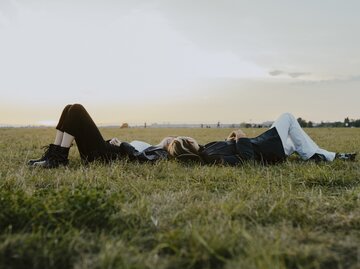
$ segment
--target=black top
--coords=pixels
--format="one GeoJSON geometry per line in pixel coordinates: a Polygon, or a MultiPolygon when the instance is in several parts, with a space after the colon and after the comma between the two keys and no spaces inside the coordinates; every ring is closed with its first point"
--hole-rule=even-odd
{"type": "Polygon", "coordinates": [[[127,157],[131,160],[136,160],[142,162],[148,161],[152,162],[163,159],[167,159],[168,155],[167,151],[160,147],[152,146],[151,146],[140,152],[134,148],[131,144],[126,142],[122,142],[119,146],[111,145],[107,140],[107,149],[113,157],[112,159],[122,158],[123,157],[127,157]]]}
{"type": "Polygon", "coordinates": [[[209,143],[202,147],[200,151],[200,158],[206,163],[216,163],[233,165],[237,165],[247,161],[257,161],[266,164],[278,163],[284,161],[286,157],[281,140],[276,128],[271,128],[262,134],[254,138],[241,138],[236,141],[218,141],[209,143]]]}

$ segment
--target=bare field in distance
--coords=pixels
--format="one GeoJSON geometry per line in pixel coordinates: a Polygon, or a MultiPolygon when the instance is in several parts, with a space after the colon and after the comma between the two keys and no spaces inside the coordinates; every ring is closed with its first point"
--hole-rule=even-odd
{"type": "MultiPolygon", "coordinates": [[[[337,161],[318,164],[301,161],[295,157],[280,165],[264,166],[247,164],[237,167],[187,165],[172,161],[165,161],[154,164],[138,164],[123,160],[107,165],[96,163],[86,166],[81,165],[80,158],[75,145],[71,150],[69,167],[50,170],[30,169],[25,165],[28,159],[41,156],[43,152],[41,147],[53,142],[55,132],[53,128],[2,128],[0,132],[0,268],[204,268],[360,268],[360,165],[359,158],[354,162],[337,161]]],[[[192,136],[203,144],[211,141],[225,139],[231,129],[136,129],[100,128],[105,139],[116,137],[123,141],[142,140],[155,144],[168,135],[179,135],[192,136]]],[[[330,128],[314,128],[305,130],[320,146],[333,151],[360,151],[360,129],[330,128]]],[[[259,135],[265,129],[243,129],[249,137],[259,135]]]]}

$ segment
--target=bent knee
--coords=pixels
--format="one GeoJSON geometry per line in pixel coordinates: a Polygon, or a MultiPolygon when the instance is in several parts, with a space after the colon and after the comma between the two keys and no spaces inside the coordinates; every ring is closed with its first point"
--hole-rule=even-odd
{"type": "Polygon", "coordinates": [[[69,111],[72,105],[70,104],[69,104],[65,106],[63,110],[63,114],[64,112],[67,113],[69,111]]]}
{"type": "Polygon", "coordinates": [[[286,113],[281,114],[281,117],[287,118],[292,120],[295,119],[294,115],[288,112],[284,112],[286,113]]]}
{"type": "Polygon", "coordinates": [[[75,104],[71,105],[71,110],[85,110],[84,106],[80,104],[75,104]]]}
{"type": "Polygon", "coordinates": [[[69,109],[69,113],[74,114],[78,114],[83,112],[86,111],[84,107],[80,104],[75,104],[71,105],[69,109]]]}

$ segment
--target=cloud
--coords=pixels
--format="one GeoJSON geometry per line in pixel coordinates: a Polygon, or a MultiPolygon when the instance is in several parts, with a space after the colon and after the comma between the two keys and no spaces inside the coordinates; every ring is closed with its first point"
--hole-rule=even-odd
{"type": "Polygon", "coordinates": [[[269,74],[272,76],[276,76],[284,74],[284,71],[278,70],[272,70],[274,71],[270,71],[269,74]]]}
{"type": "Polygon", "coordinates": [[[322,84],[331,85],[347,83],[356,83],[360,82],[360,75],[354,75],[352,76],[342,77],[325,79],[313,80],[305,80],[296,82],[296,84],[313,84],[317,85],[322,84]]]}
{"type": "Polygon", "coordinates": [[[1,0],[0,3],[0,23],[2,23],[3,24],[16,18],[18,11],[16,2],[11,0],[1,0]]]}
{"type": "Polygon", "coordinates": [[[354,75],[356,76],[351,76],[346,79],[346,81],[357,81],[355,82],[360,81],[360,75],[354,75]]]}
{"type": "Polygon", "coordinates": [[[304,72],[291,72],[287,74],[292,78],[298,78],[298,77],[310,75],[312,73],[304,72]]]}
{"type": "Polygon", "coordinates": [[[298,78],[304,76],[310,75],[312,73],[306,72],[288,72],[281,70],[272,70],[274,71],[269,71],[269,75],[274,76],[278,76],[283,75],[288,76],[292,78],[298,78]]]}

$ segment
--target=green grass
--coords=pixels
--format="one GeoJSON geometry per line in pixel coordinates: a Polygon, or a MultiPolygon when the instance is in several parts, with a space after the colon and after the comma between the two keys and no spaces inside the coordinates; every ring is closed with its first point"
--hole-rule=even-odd
{"type": "MultiPolygon", "coordinates": [[[[171,161],[148,164],[131,163],[125,160],[107,165],[96,163],[82,167],[76,147],[71,148],[69,167],[50,170],[28,169],[26,163],[29,158],[38,157],[42,154],[41,147],[53,141],[54,129],[0,129],[0,268],[237,268],[360,268],[360,162],[307,163],[294,158],[282,164],[273,166],[257,166],[246,164],[240,167],[233,167],[186,165],[171,161]]],[[[230,130],[219,129],[102,129],[105,138],[117,137],[125,141],[136,139],[157,143],[162,137],[173,134],[194,136],[202,143],[225,138],[230,130]]],[[[360,151],[360,129],[307,129],[310,136],[323,147],[335,151],[360,151]]],[[[262,129],[246,129],[249,137],[261,133],[262,129]]]]}

